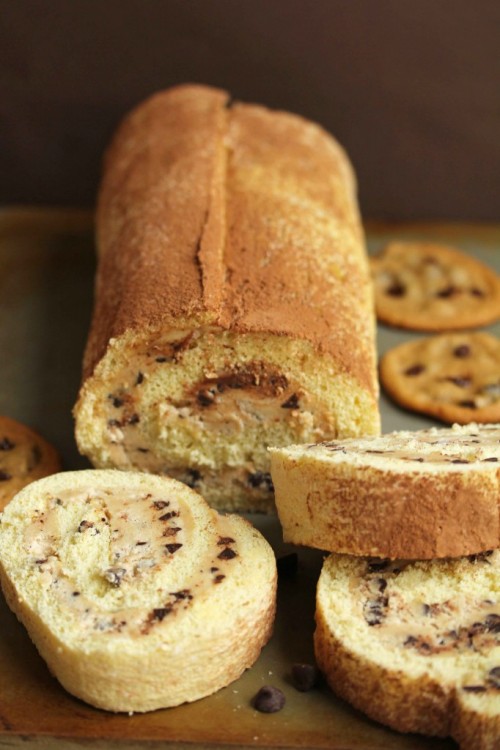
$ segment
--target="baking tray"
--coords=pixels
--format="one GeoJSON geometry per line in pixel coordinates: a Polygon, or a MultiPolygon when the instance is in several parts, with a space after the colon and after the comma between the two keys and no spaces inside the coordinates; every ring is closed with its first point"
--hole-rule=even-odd
{"type": "MultiPolygon", "coordinates": [[[[278,611],[274,635],[256,664],[237,681],[211,697],[175,708],[141,715],[116,715],[97,710],[70,696],[53,679],[23,630],[0,597],[0,747],[60,748],[125,748],[132,750],[149,747],[188,748],[241,747],[349,750],[451,750],[457,746],[451,741],[399,734],[374,723],[334,696],[325,686],[306,693],[298,693],[291,684],[290,673],[292,663],[313,661],[312,643],[315,587],[323,557],[319,551],[297,549],[297,570],[280,573],[278,611]],[[287,706],[278,714],[262,715],[251,707],[252,696],[266,683],[283,689],[287,706]]],[[[92,217],[89,212],[64,210],[10,209],[0,212],[0,411],[37,429],[59,449],[66,469],[85,468],[88,463],[78,455],[74,442],[71,410],[79,387],[81,358],[90,319],[95,265],[92,217]]],[[[500,225],[371,223],[367,227],[369,250],[376,250],[391,238],[425,238],[454,244],[500,269],[500,225]]],[[[383,431],[428,427],[433,421],[397,409],[381,395],[383,431]]],[[[282,544],[278,521],[255,515],[252,519],[274,546],[279,557],[293,549],[282,544]]],[[[379,346],[381,352],[417,334],[379,328],[379,346]]],[[[500,334],[499,325],[489,328],[500,334]]]]}

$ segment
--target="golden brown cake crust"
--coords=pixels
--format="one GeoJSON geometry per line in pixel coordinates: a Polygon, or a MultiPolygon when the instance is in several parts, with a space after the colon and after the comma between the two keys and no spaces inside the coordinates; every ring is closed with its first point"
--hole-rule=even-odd
{"type": "Polygon", "coordinates": [[[349,162],[339,145],[319,127],[296,116],[251,105],[236,104],[228,108],[228,93],[194,84],[163,91],[149,99],[127,117],[108,151],[98,208],[97,225],[100,264],[96,285],[96,305],[84,363],[86,378],[104,354],[109,340],[129,329],[196,327],[205,323],[237,332],[264,332],[304,339],[335,357],[340,370],[351,374],[370,392],[375,395],[372,295],[355,195],[355,182],[349,162]],[[350,345],[355,334],[357,347],[350,345]]]}

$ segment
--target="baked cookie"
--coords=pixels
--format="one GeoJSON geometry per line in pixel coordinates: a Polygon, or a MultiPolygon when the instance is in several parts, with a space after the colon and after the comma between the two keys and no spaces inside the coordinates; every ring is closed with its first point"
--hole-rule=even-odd
{"type": "Polygon", "coordinates": [[[6,416],[0,416],[0,512],[14,495],[24,486],[35,480],[54,473],[60,470],[60,460],[55,448],[30,428],[6,416]]]}
{"type": "Polygon", "coordinates": [[[254,663],[271,634],[275,610],[276,562],[272,549],[260,533],[239,515],[218,516],[200,495],[176,480],[142,473],[90,470],[60,473],[37,481],[22,490],[4,510],[0,527],[0,580],[7,602],[23,624],[53,674],[70,693],[95,706],[112,711],[142,712],[195,700],[212,693],[236,679],[254,663]]]}
{"type": "Polygon", "coordinates": [[[496,321],[500,316],[500,279],[494,271],[478,260],[454,248],[431,243],[417,242],[391,242],[379,254],[371,257],[370,261],[375,288],[376,311],[379,320],[390,325],[414,330],[431,331],[460,330],[477,327],[496,321]]]}
{"type": "Polygon", "coordinates": [[[377,437],[327,442],[314,445],[301,445],[272,449],[271,468],[278,514],[286,541],[333,552],[393,558],[427,559],[475,553],[500,546],[500,425],[456,425],[451,428],[396,432],[377,437]]]}
{"type": "Polygon", "coordinates": [[[475,422],[483,423],[500,421],[500,340],[486,332],[465,332],[463,333],[443,334],[407,342],[388,351],[380,360],[380,381],[385,391],[400,405],[410,410],[428,414],[444,422],[464,424],[475,422]]]}
{"type": "Polygon", "coordinates": [[[333,555],[324,563],[317,590],[316,629],[314,639],[317,662],[333,691],[372,718],[400,731],[453,737],[463,750],[498,750],[500,740],[500,550],[480,555],[455,559],[412,563],[384,561],[333,555]]]}

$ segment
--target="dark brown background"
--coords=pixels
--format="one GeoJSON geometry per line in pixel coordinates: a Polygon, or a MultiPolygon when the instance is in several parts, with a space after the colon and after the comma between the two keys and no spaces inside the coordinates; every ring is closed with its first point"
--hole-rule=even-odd
{"type": "Polygon", "coordinates": [[[139,100],[160,88],[188,80],[226,87],[237,98],[295,111],[318,121],[335,134],[348,150],[358,172],[362,210],[366,217],[500,219],[500,1],[491,0],[0,0],[0,203],[31,203],[88,206],[93,204],[103,149],[120,117],[139,100]]]}

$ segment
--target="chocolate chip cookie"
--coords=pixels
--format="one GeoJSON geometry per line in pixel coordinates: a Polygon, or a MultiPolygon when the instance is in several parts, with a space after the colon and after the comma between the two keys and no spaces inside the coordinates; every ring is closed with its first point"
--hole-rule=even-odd
{"type": "Polygon", "coordinates": [[[437,335],[405,343],[387,352],[382,358],[380,364],[380,378],[383,388],[397,403],[411,410],[428,414],[444,422],[464,424],[475,422],[481,423],[500,422],[500,339],[484,332],[467,332],[437,335]]]}
{"type": "Polygon", "coordinates": [[[60,467],[60,460],[55,448],[35,432],[26,426],[5,416],[0,416],[0,512],[20,489],[35,480],[59,471],[60,467]]]}
{"type": "Polygon", "coordinates": [[[454,248],[431,243],[415,242],[392,242],[370,260],[375,289],[376,310],[379,320],[393,326],[424,331],[460,330],[477,327],[491,323],[500,318],[500,277],[490,268],[476,259],[454,248]]]}

